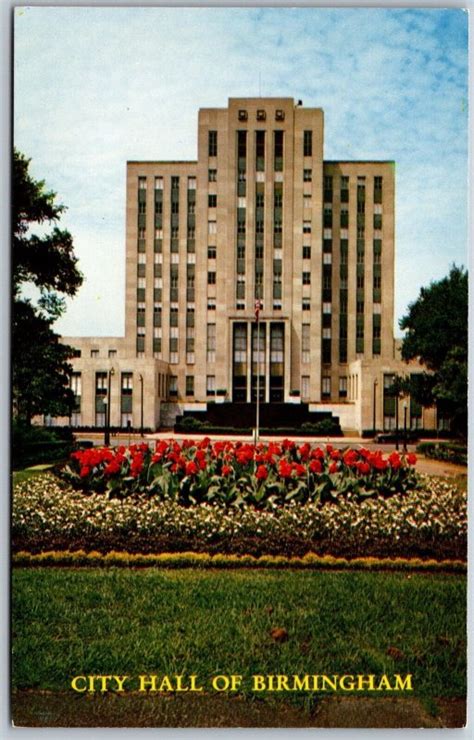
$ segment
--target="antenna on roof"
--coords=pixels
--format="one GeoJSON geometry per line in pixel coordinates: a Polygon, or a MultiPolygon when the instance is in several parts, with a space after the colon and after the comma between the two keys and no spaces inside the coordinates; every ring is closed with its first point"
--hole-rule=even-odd
{"type": "Polygon", "coordinates": [[[261,97],[261,72],[259,72],[259,97],[261,97]]]}

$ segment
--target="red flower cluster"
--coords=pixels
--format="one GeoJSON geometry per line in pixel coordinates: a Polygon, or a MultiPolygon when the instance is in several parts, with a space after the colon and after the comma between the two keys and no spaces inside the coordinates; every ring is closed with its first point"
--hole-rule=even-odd
{"type": "Polygon", "coordinates": [[[169,490],[178,491],[178,499],[187,505],[201,501],[222,499],[226,505],[232,500],[249,501],[259,506],[264,505],[266,498],[283,503],[294,495],[298,501],[311,500],[321,494],[322,500],[331,500],[331,495],[366,489],[387,495],[408,490],[415,483],[410,468],[416,464],[416,456],[412,454],[404,456],[395,451],[385,457],[380,450],[373,451],[363,448],[338,449],[331,445],[312,447],[308,442],[299,445],[288,439],[278,442],[252,444],[240,441],[211,442],[207,437],[200,441],[184,440],[181,444],[174,440],[157,442],[154,451],[145,443],[128,447],[106,448],[94,448],[73,453],[70,475],[73,482],[95,491],[109,490],[112,495],[127,495],[138,491],[166,496],[169,490]]]}
{"type": "Polygon", "coordinates": [[[128,448],[122,446],[115,448],[93,448],[73,453],[72,458],[78,465],[80,478],[86,478],[92,474],[100,472],[107,477],[127,474],[136,479],[152,465],[156,464],[168,468],[171,472],[180,476],[195,476],[202,470],[227,478],[245,468],[254,473],[257,480],[264,481],[272,470],[277,478],[287,480],[312,475],[320,475],[326,472],[332,475],[351,471],[361,476],[374,475],[389,470],[396,471],[416,464],[416,455],[401,456],[398,452],[393,452],[386,458],[380,450],[372,451],[365,448],[340,450],[328,444],[325,448],[313,447],[308,443],[297,445],[289,440],[283,440],[281,444],[273,442],[268,444],[260,443],[256,445],[246,442],[211,442],[207,437],[197,443],[193,440],[184,440],[181,444],[176,441],[158,441],[153,454],[147,444],[132,445],[128,448]]]}

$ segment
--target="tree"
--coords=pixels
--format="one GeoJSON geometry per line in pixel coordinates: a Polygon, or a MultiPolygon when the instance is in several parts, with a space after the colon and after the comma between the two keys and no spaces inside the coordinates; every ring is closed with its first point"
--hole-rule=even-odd
{"type": "Polygon", "coordinates": [[[73,296],[82,283],[83,278],[77,267],[77,259],[74,254],[71,234],[55,225],[51,232],[39,236],[31,232],[34,227],[57,223],[65,209],[64,205],[55,204],[56,193],[45,190],[45,182],[33,180],[29,172],[30,161],[15,149],[13,159],[12,210],[12,379],[14,415],[29,425],[34,414],[68,414],[73,402],[73,395],[69,388],[69,380],[72,368],[68,361],[73,355],[73,348],[61,344],[59,336],[52,330],[52,325],[65,309],[64,298],[57,293],[73,296]],[[27,283],[33,284],[40,290],[41,296],[36,305],[21,294],[27,283]]]}
{"type": "Polygon", "coordinates": [[[467,427],[467,364],[468,342],[468,275],[464,268],[453,265],[448,276],[438,281],[434,281],[426,288],[422,288],[418,299],[409,305],[407,314],[400,320],[400,327],[406,331],[402,347],[402,358],[407,361],[416,357],[430,371],[413,391],[415,395],[422,396],[425,403],[430,399],[433,404],[439,402],[450,409],[455,430],[465,434],[467,427]]]}

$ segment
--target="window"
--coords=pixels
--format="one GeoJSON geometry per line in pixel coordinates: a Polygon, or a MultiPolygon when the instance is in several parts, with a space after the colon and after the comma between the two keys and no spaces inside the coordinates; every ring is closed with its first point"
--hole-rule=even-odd
{"type": "Polygon", "coordinates": [[[177,384],[178,379],[177,376],[173,375],[169,376],[169,396],[174,396],[175,398],[178,394],[178,382],[177,384]]]}
{"type": "Polygon", "coordinates": [[[211,234],[216,234],[217,232],[217,224],[215,220],[212,220],[208,221],[208,233],[211,234]]]}
{"type": "Polygon", "coordinates": [[[217,180],[217,170],[215,169],[209,169],[208,172],[208,181],[211,182],[216,182],[217,180]]]}
{"type": "Polygon", "coordinates": [[[340,218],[340,223],[341,227],[347,228],[349,225],[349,212],[347,208],[345,207],[341,207],[340,218]]]}
{"type": "MultiPolygon", "coordinates": [[[[137,309],[137,326],[145,326],[145,308],[139,307],[137,309]]],[[[111,356],[109,351],[109,357],[111,356]]]]}
{"type": "Polygon", "coordinates": [[[322,398],[326,398],[330,397],[331,393],[331,377],[329,376],[323,376],[322,379],[322,398]]]}
{"type": "Polygon", "coordinates": [[[308,298],[303,298],[302,301],[302,309],[303,311],[307,311],[311,309],[310,299],[308,298]]]}
{"type": "Polygon", "coordinates": [[[283,140],[284,132],[280,130],[274,131],[274,170],[282,172],[283,168],[283,140]]]}
{"type": "Polygon", "coordinates": [[[310,285],[311,283],[311,276],[310,272],[303,272],[302,275],[302,284],[305,285],[310,285]]]}
{"type": "Polygon", "coordinates": [[[382,214],[380,214],[374,213],[373,220],[373,226],[375,230],[379,230],[382,229],[382,214]]]}
{"type": "Polygon", "coordinates": [[[217,131],[211,129],[208,133],[208,156],[211,157],[217,156],[217,131]]]}
{"type": "Polygon", "coordinates": [[[323,314],[330,314],[332,310],[332,304],[329,302],[324,302],[323,305],[323,314]]]}
{"type": "Polygon", "coordinates": [[[265,167],[265,131],[256,131],[256,171],[264,171],[265,167]]]}
{"type": "Polygon", "coordinates": [[[373,285],[374,289],[380,289],[381,287],[381,276],[374,276],[373,281],[373,285]]]}
{"type": "Polygon", "coordinates": [[[153,316],[153,323],[154,327],[160,327],[162,324],[162,310],[161,306],[154,305],[153,316]]]}
{"type": "Polygon", "coordinates": [[[81,396],[82,392],[81,372],[73,372],[71,376],[70,383],[70,387],[74,395],[77,397],[81,396]]]}
{"type": "Polygon", "coordinates": [[[90,352],[91,359],[92,358],[98,358],[99,356],[99,350],[97,349],[92,349],[90,352]]]}
{"type": "Polygon", "coordinates": [[[275,112],[275,120],[278,121],[284,121],[285,119],[285,114],[284,110],[281,109],[277,109],[275,112]]]}
{"type": "Polygon", "coordinates": [[[312,156],[312,130],[304,130],[303,149],[303,154],[306,158],[312,156]]]}
{"type": "Polygon", "coordinates": [[[209,396],[215,396],[216,387],[215,376],[216,375],[207,375],[206,378],[206,395],[209,396]]]}
{"type": "Polygon", "coordinates": [[[311,182],[312,180],[312,170],[310,169],[304,169],[303,172],[303,178],[304,182],[311,182]]]}
{"type": "Polygon", "coordinates": [[[185,390],[186,396],[194,396],[194,376],[186,376],[185,381],[185,390]]]}
{"type": "Polygon", "coordinates": [[[209,208],[213,208],[217,207],[217,195],[215,194],[209,194],[208,197],[208,206],[209,208]]]}
{"type": "Polygon", "coordinates": [[[258,109],[256,115],[257,122],[258,121],[265,121],[266,119],[266,114],[265,110],[261,109],[258,109]]]}
{"type": "Polygon", "coordinates": [[[216,323],[208,323],[207,326],[207,335],[206,342],[207,362],[209,363],[215,363],[216,343],[216,323]]]}
{"type": "Polygon", "coordinates": [[[382,187],[383,179],[381,176],[377,176],[375,177],[374,178],[374,203],[378,203],[378,204],[382,203],[382,187]]]}
{"type": "Polygon", "coordinates": [[[177,327],[178,325],[178,308],[176,307],[171,307],[170,310],[170,326],[173,327],[177,327]]]}
{"type": "Polygon", "coordinates": [[[208,298],[207,305],[207,309],[210,311],[216,310],[216,303],[214,299],[212,299],[208,298]]]}
{"type": "Polygon", "coordinates": [[[326,205],[324,208],[323,213],[323,224],[324,228],[327,228],[332,227],[332,209],[330,206],[326,205]]]}
{"type": "Polygon", "coordinates": [[[208,285],[212,285],[216,284],[216,272],[212,271],[213,272],[208,272],[208,285]]]}
{"type": "Polygon", "coordinates": [[[342,398],[346,398],[347,396],[347,376],[340,376],[339,379],[339,397],[342,398]]]}
{"type": "Polygon", "coordinates": [[[208,249],[208,258],[211,259],[216,259],[216,246],[209,246],[208,249]]]}
{"type": "Polygon", "coordinates": [[[273,299],[278,299],[278,300],[282,298],[282,278],[281,274],[275,274],[273,278],[273,299]]]}
{"type": "Polygon", "coordinates": [[[311,221],[307,220],[303,221],[303,233],[306,234],[310,234],[311,232],[311,221]]]}
{"type": "Polygon", "coordinates": [[[310,324],[302,324],[301,347],[302,355],[301,360],[303,364],[308,364],[310,361],[310,324]]]}
{"type": "Polygon", "coordinates": [[[311,246],[303,246],[303,251],[302,255],[303,259],[310,259],[311,257],[311,246]]]}
{"type": "Polygon", "coordinates": [[[304,208],[311,208],[312,205],[311,196],[310,194],[304,194],[303,198],[304,208]]]}
{"type": "Polygon", "coordinates": [[[140,176],[138,179],[138,187],[141,191],[142,190],[146,189],[147,185],[147,181],[146,177],[140,176]]]}

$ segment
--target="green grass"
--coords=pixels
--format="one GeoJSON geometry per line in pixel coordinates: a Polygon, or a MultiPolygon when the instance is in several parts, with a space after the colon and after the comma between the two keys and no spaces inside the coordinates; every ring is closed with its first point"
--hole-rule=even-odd
{"type": "Polygon", "coordinates": [[[22,470],[12,472],[13,486],[35,478],[40,478],[53,467],[53,464],[43,464],[35,466],[26,468],[22,470]]]}
{"type": "Polygon", "coordinates": [[[326,573],[246,571],[220,572],[191,570],[171,572],[153,569],[139,571],[47,568],[13,569],[13,687],[20,689],[31,688],[70,691],[71,676],[94,674],[120,674],[135,677],[143,673],[198,675],[205,683],[215,674],[322,674],[413,674],[414,694],[421,697],[463,697],[465,693],[466,634],[465,629],[466,579],[462,576],[368,573],[326,573]],[[277,644],[269,634],[272,627],[287,629],[289,641],[277,644]],[[390,646],[402,652],[395,659],[386,653],[390,646]]]}

